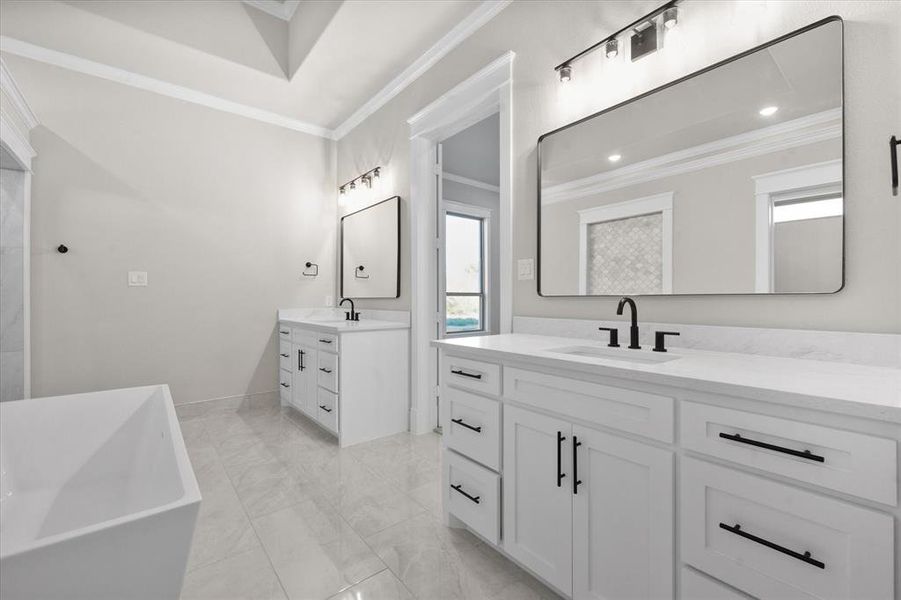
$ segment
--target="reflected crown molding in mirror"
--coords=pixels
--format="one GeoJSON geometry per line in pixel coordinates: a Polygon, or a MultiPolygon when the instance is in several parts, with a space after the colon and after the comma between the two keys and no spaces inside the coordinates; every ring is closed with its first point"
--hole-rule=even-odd
{"type": "Polygon", "coordinates": [[[400,220],[401,202],[399,196],[394,196],[341,217],[340,296],[354,299],[371,298],[400,298],[400,220]]]}

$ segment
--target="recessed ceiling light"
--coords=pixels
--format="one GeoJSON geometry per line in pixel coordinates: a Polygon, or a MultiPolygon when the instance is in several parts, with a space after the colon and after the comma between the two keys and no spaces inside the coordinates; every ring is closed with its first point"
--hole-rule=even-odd
{"type": "Polygon", "coordinates": [[[778,111],[778,106],[767,106],[759,110],[759,114],[762,116],[770,116],[774,114],[778,111]]]}
{"type": "Polygon", "coordinates": [[[610,162],[617,162],[623,157],[619,154],[613,154],[607,157],[610,162]]]}

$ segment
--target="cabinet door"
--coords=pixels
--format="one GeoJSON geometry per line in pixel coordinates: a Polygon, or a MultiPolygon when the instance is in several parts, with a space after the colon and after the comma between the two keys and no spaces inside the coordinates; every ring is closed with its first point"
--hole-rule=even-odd
{"type": "Polygon", "coordinates": [[[570,466],[572,454],[571,437],[571,425],[567,422],[511,406],[504,406],[504,448],[503,453],[504,477],[503,546],[508,553],[565,594],[572,594],[572,495],[570,466]]]}
{"type": "Polygon", "coordinates": [[[573,498],[573,596],[574,600],[591,599],[661,599],[674,597],[674,493],[672,452],[574,425],[572,441],[576,447],[573,459],[573,477],[577,483],[573,498]]]}

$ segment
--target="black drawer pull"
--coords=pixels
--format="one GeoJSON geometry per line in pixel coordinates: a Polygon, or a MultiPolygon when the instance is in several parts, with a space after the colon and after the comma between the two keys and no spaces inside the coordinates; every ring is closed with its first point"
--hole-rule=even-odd
{"type": "Polygon", "coordinates": [[[815,455],[808,450],[800,451],[771,444],[743,437],[739,434],[735,434],[719,433],[719,437],[733,441],[753,446],[771,450],[814,461],[819,462],[825,462],[824,456],[815,455]]]}
{"type": "Polygon", "coordinates": [[[562,479],[566,476],[562,471],[562,443],[566,439],[562,432],[558,431],[557,434],[557,481],[557,487],[562,487],[562,479]]]}
{"type": "Polygon", "coordinates": [[[476,504],[480,504],[480,496],[473,496],[464,491],[461,484],[451,485],[451,488],[455,490],[476,504]]]}
{"type": "Polygon", "coordinates": [[[320,367],[319,370],[326,373],[331,373],[332,371],[332,370],[325,368],[320,367]]]}
{"type": "Polygon", "coordinates": [[[291,387],[290,386],[289,384],[285,383],[280,383],[281,386],[287,388],[291,387]]]}
{"type": "Polygon", "coordinates": [[[462,370],[456,370],[452,369],[450,372],[453,374],[467,377],[475,379],[481,379],[483,374],[479,373],[475,374],[466,372],[462,370]]]}
{"type": "Polygon", "coordinates": [[[290,333],[290,331],[280,330],[280,334],[285,335],[291,334],[290,333]]]}
{"type": "Polygon", "coordinates": [[[285,353],[280,353],[280,356],[285,357],[289,357],[289,354],[285,353]]]}
{"type": "Polygon", "coordinates": [[[573,488],[573,494],[577,494],[578,486],[583,483],[578,478],[578,447],[582,445],[582,443],[578,441],[577,436],[573,435],[573,481],[574,479],[573,488]]]}
{"type": "Polygon", "coordinates": [[[305,367],[303,358],[306,353],[302,350],[298,350],[298,370],[301,371],[305,370],[306,367],[305,367]]]}
{"type": "Polygon", "coordinates": [[[718,526],[725,530],[787,555],[824,570],[826,563],[812,558],[810,552],[799,553],[749,533],[742,531],[739,524],[731,526],[721,522],[718,526]]]}
{"type": "Polygon", "coordinates": [[[324,405],[319,405],[319,409],[320,408],[327,412],[332,412],[332,409],[328,408],[324,405]]]}
{"type": "Polygon", "coordinates": [[[466,423],[461,419],[451,419],[452,422],[462,426],[466,428],[476,432],[481,433],[483,427],[479,426],[473,426],[466,423]]]}
{"type": "Polygon", "coordinates": [[[319,339],[318,341],[322,343],[332,344],[332,340],[326,339],[319,339]]]}

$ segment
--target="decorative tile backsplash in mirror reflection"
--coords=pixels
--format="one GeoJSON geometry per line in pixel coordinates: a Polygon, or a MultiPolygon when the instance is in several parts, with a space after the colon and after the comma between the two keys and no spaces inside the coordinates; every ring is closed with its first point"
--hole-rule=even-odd
{"type": "Polygon", "coordinates": [[[543,296],[684,294],[833,293],[843,286],[843,60],[841,19],[830,18],[632,100],[540,137],[539,142],[539,290],[543,296]]]}

